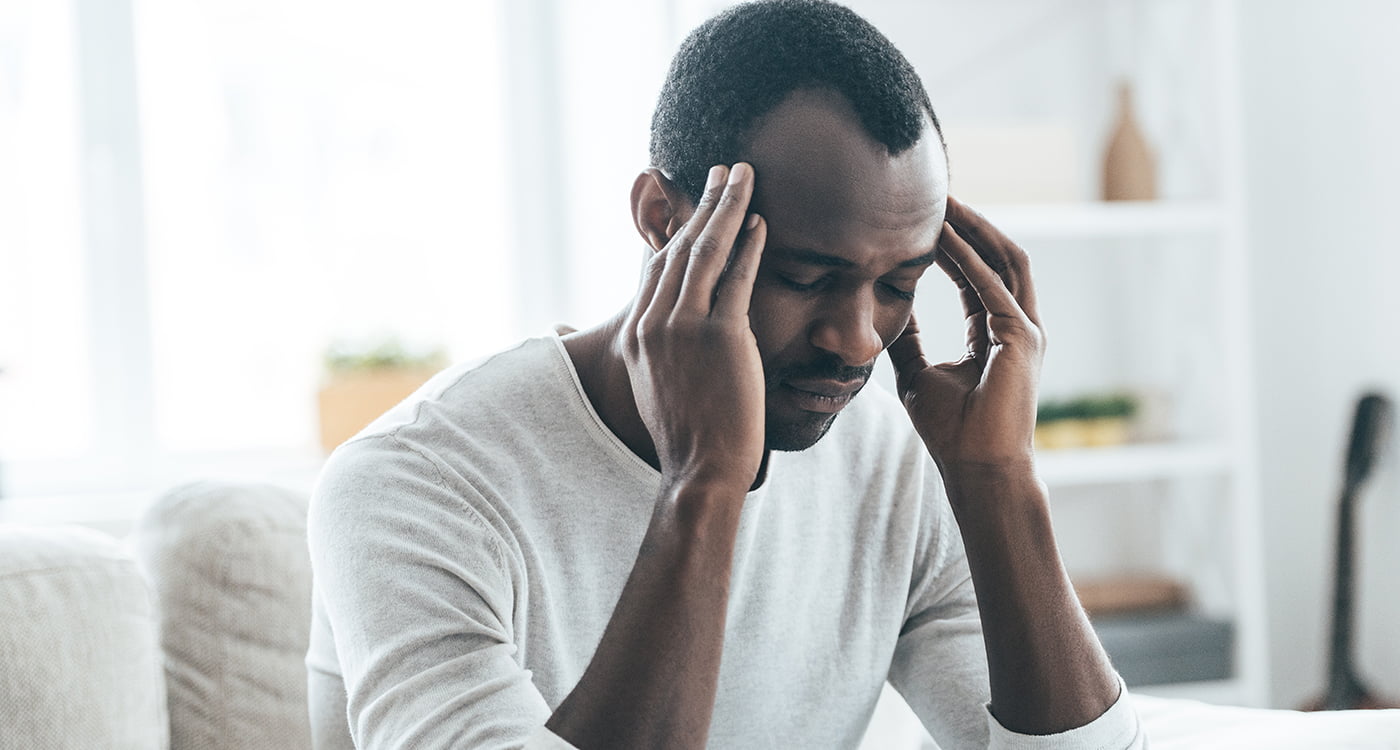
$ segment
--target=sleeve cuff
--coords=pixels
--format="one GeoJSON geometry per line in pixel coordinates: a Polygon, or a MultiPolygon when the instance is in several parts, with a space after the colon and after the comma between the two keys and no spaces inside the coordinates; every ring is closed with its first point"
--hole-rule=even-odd
{"type": "Polygon", "coordinates": [[[560,737],[544,726],[540,726],[528,739],[522,750],[578,750],[574,746],[560,737]]]}
{"type": "Polygon", "coordinates": [[[1146,741],[1134,706],[1120,677],[1118,698],[1103,714],[1086,725],[1052,735],[1026,735],[1013,732],[1003,727],[986,705],[986,712],[989,729],[989,750],[1139,750],[1146,747],[1146,741]]]}

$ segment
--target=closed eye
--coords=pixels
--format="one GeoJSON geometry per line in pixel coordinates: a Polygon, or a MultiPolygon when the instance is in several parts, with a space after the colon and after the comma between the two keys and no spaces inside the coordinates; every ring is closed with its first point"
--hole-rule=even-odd
{"type": "Polygon", "coordinates": [[[881,284],[887,292],[900,299],[906,301],[913,301],[915,298],[915,292],[911,290],[907,291],[897,286],[890,284],[881,284]]]}
{"type": "MultiPolygon", "coordinates": [[[[786,287],[798,292],[816,292],[823,291],[831,282],[831,275],[824,275],[811,282],[806,282],[780,274],[775,274],[776,278],[786,287]]],[[[879,286],[888,294],[902,301],[911,302],[915,299],[915,292],[911,290],[906,290],[894,284],[881,282],[879,286]]]]}
{"type": "Polygon", "coordinates": [[[830,276],[823,276],[810,283],[805,283],[781,274],[775,274],[783,285],[795,291],[804,292],[821,291],[829,282],[830,276]]]}

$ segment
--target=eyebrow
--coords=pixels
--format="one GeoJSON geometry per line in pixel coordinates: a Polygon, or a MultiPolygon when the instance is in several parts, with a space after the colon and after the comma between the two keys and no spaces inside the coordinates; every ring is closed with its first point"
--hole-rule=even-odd
{"type": "MultiPolygon", "coordinates": [[[[827,267],[851,267],[856,264],[845,258],[808,249],[796,248],[782,248],[771,251],[786,260],[811,265],[827,267]]],[[[937,251],[935,250],[899,263],[898,268],[912,268],[930,265],[935,262],[937,251]]]]}

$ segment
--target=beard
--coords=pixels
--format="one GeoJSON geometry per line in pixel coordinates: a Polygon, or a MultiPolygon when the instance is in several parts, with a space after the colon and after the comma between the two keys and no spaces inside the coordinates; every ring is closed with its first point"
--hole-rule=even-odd
{"type": "Polygon", "coordinates": [[[766,447],[771,450],[790,452],[806,450],[814,445],[828,432],[839,413],[820,413],[804,411],[796,413],[777,413],[772,405],[773,399],[787,380],[826,379],[848,382],[859,381],[858,392],[873,374],[874,364],[855,367],[844,365],[836,355],[829,355],[810,362],[781,366],[770,370],[765,364],[765,383],[768,396],[765,411],[765,435],[766,447]]]}

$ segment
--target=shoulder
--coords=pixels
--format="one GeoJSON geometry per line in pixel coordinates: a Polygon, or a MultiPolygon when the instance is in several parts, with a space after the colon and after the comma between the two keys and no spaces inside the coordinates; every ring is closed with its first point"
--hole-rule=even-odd
{"type": "Polygon", "coordinates": [[[530,339],[515,347],[477,361],[458,364],[437,374],[418,390],[333,451],[320,472],[312,500],[311,516],[325,528],[361,523],[372,516],[394,524],[443,514],[469,520],[489,512],[480,494],[482,471],[506,471],[521,442],[547,433],[552,425],[568,419],[569,409],[559,407],[570,396],[570,376],[553,339],[530,339]]]}
{"type": "Polygon", "coordinates": [[[557,337],[529,338],[516,346],[481,359],[457,364],[438,373],[408,397],[369,424],[332,454],[331,466],[381,460],[396,453],[413,452],[440,469],[480,455],[500,458],[526,442],[539,441],[542,436],[557,435],[571,425],[587,421],[587,407],[583,404],[570,366],[557,337]]]}
{"type": "Polygon", "coordinates": [[[443,421],[476,422],[504,412],[512,412],[538,401],[548,393],[566,389],[570,380],[568,368],[559,351],[557,341],[550,338],[532,338],[490,356],[453,365],[436,374],[413,394],[374,421],[351,440],[395,434],[411,428],[444,427],[443,421]]]}

